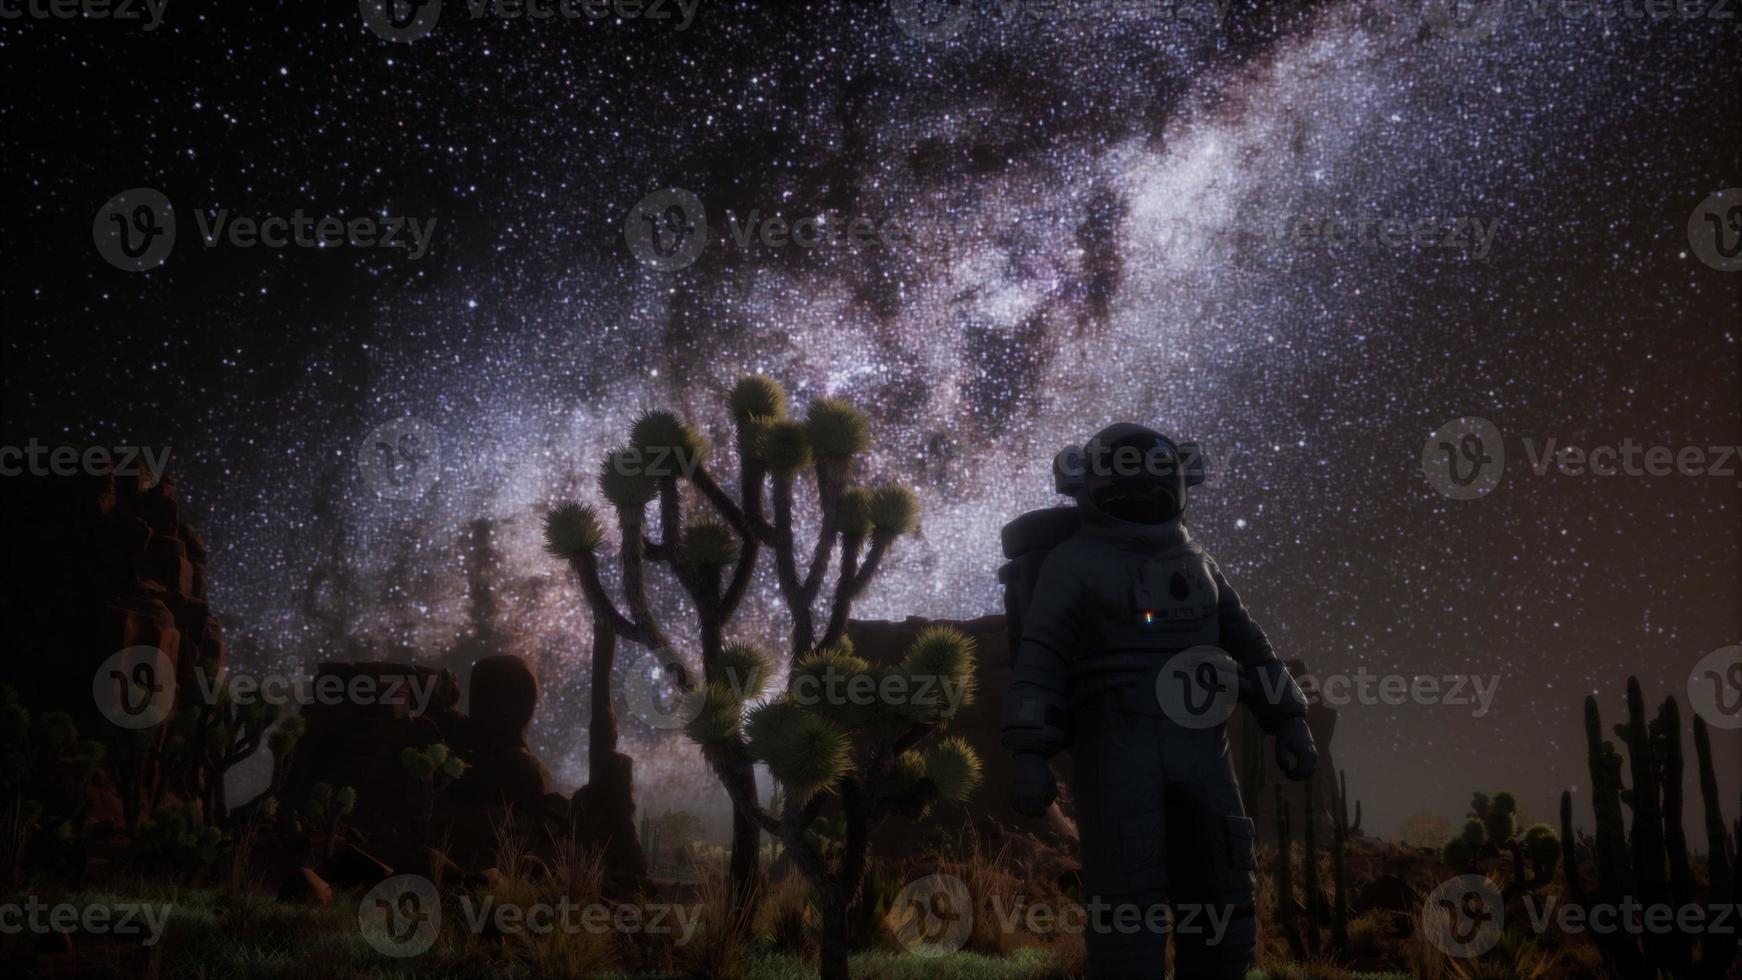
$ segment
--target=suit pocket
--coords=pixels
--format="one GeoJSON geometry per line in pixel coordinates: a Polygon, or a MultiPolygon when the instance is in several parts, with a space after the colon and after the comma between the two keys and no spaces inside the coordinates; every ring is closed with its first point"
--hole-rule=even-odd
{"type": "Polygon", "coordinates": [[[1251,819],[1243,816],[1225,816],[1226,827],[1228,867],[1240,871],[1253,871],[1256,867],[1255,844],[1255,824],[1251,819]]]}

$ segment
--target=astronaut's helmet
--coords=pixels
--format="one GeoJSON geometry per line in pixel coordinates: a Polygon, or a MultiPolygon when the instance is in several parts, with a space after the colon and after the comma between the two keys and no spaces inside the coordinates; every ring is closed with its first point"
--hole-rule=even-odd
{"type": "Polygon", "coordinates": [[[1173,440],[1148,428],[1130,423],[1119,423],[1101,431],[1084,447],[1081,462],[1083,478],[1079,499],[1113,519],[1140,524],[1160,524],[1179,518],[1185,507],[1187,486],[1202,481],[1190,479],[1188,471],[1194,462],[1173,440]]]}

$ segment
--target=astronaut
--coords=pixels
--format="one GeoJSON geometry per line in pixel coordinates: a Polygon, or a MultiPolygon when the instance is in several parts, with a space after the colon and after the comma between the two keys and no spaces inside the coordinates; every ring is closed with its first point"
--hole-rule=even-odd
{"type": "Polygon", "coordinates": [[[1048,757],[1065,748],[1071,752],[1083,867],[1085,934],[1091,977],[1163,977],[1169,933],[1174,934],[1177,978],[1244,978],[1256,944],[1254,824],[1245,814],[1224,728],[1238,700],[1247,703],[1275,744],[1278,765],[1290,779],[1310,779],[1318,755],[1305,721],[1306,699],[1220,570],[1180,524],[1189,483],[1202,482],[1195,451],[1143,426],[1123,422],[1101,431],[1082,450],[1075,530],[1044,554],[1022,619],[1012,681],[1003,704],[1002,744],[1015,755],[1014,810],[1038,817],[1058,795],[1048,757]]]}

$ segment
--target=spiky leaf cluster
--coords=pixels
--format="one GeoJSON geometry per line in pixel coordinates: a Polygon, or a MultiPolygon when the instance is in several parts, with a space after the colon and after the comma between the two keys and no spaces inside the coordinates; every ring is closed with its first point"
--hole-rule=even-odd
{"type": "Polygon", "coordinates": [[[432,783],[437,775],[451,780],[459,777],[469,767],[457,755],[453,755],[445,744],[438,742],[421,749],[410,747],[403,749],[399,757],[402,765],[418,780],[427,783],[432,783]]]}
{"type": "Polygon", "coordinates": [[[691,716],[685,727],[685,733],[691,739],[702,745],[732,742],[738,738],[744,705],[737,691],[728,683],[712,683],[700,687],[684,695],[692,701],[684,706],[691,716]]]}
{"type": "Polygon", "coordinates": [[[961,738],[951,737],[941,741],[925,757],[925,777],[940,798],[957,802],[965,801],[980,784],[982,777],[982,764],[974,750],[961,738]]]}
{"type": "Polygon", "coordinates": [[[752,419],[776,419],[784,417],[787,409],[786,393],[780,384],[766,375],[754,374],[740,378],[728,396],[728,403],[735,421],[742,424],[752,419]]]}
{"type": "Polygon", "coordinates": [[[926,629],[914,641],[906,653],[900,666],[902,672],[917,681],[930,678],[930,683],[916,683],[915,688],[930,696],[915,706],[925,720],[942,720],[951,716],[952,710],[972,704],[976,693],[975,650],[973,641],[962,632],[950,627],[937,626],[926,629]],[[949,695],[959,691],[959,700],[952,706],[949,695]]]}
{"type": "Polygon", "coordinates": [[[698,464],[705,459],[708,447],[702,436],[671,412],[660,410],[651,410],[641,414],[631,426],[630,444],[641,453],[645,464],[651,467],[658,461],[663,461],[664,472],[650,472],[650,476],[688,476],[685,467],[692,463],[698,464]]]}
{"type": "Polygon", "coordinates": [[[847,735],[820,714],[801,708],[784,697],[760,705],[748,714],[744,723],[750,755],[766,764],[771,774],[797,797],[804,798],[831,785],[851,771],[850,745],[847,735]]]}
{"type": "Polygon", "coordinates": [[[894,484],[885,484],[871,491],[868,516],[874,533],[877,537],[887,540],[916,531],[918,527],[919,504],[916,496],[910,488],[894,484]]]}
{"type": "Polygon", "coordinates": [[[820,713],[851,729],[871,721],[876,713],[881,676],[866,661],[839,645],[809,652],[795,665],[788,683],[791,698],[801,706],[820,713]]]}
{"type": "Polygon", "coordinates": [[[767,683],[772,670],[769,658],[760,650],[750,644],[730,644],[722,650],[717,660],[717,670],[721,681],[739,692],[746,699],[758,696],[767,683]]]}
{"type": "Polygon", "coordinates": [[[1541,871],[1551,872],[1558,863],[1561,855],[1561,843],[1558,835],[1553,828],[1544,823],[1535,823],[1525,830],[1522,839],[1523,849],[1534,866],[1541,871]]]}
{"type": "Polygon", "coordinates": [[[604,529],[592,507],[576,502],[566,502],[549,511],[542,520],[546,552],[570,562],[593,553],[604,541],[604,529]]]}
{"type": "Polygon", "coordinates": [[[837,525],[841,532],[851,537],[862,538],[869,536],[873,532],[874,526],[872,514],[873,496],[871,491],[862,487],[852,487],[843,494],[838,505],[836,517],[837,525]]]}
{"type": "Polygon", "coordinates": [[[840,398],[823,398],[811,403],[807,411],[805,426],[812,452],[819,460],[842,461],[852,458],[865,450],[869,444],[869,427],[865,416],[852,404],[840,398]]]}
{"type": "Polygon", "coordinates": [[[268,736],[267,747],[276,759],[281,759],[293,751],[299,739],[306,731],[306,722],[301,714],[293,714],[284,718],[268,736]]]}
{"type": "MultiPolygon", "coordinates": [[[[349,806],[354,806],[355,798],[354,790],[350,787],[340,787],[337,792],[329,783],[317,782],[311,788],[308,796],[304,801],[302,810],[305,815],[319,819],[330,817],[342,817],[350,812],[349,806]],[[350,793],[349,797],[342,796],[346,791],[350,793]]],[[[402,762],[405,754],[416,752],[411,747],[402,751],[402,762]]]]}
{"type": "Polygon", "coordinates": [[[718,521],[707,519],[694,522],[685,529],[682,540],[681,556],[686,564],[701,568],[718,568],[735,562],[740,554],[740,542],[728,526],[718,521]]]}
{"type": "Polygon", "coordinates": [[[806,428],[803,424],[790,420],[778,419],[774,420],[758,420],[759,431],[754,450],[755,458],[775,474],[791,474],[811,463],[811,448],[806,428]]]}
{"type": "Polygon", "coordinates": [[[640,511],[658,495],[658,482],[648,474],[638,451],[633,451],[628,447],[619,447],[608,451],[601,461],[598,483],[601,494],[616,508],[640,511]]]}
{"type": "Polygon", "coordinates": [[[892,761],[885,783],[886,795],[897,798],[916,798],[925,790],[926,766],[925,757],[916,750],[907,750],[892,761]]]}

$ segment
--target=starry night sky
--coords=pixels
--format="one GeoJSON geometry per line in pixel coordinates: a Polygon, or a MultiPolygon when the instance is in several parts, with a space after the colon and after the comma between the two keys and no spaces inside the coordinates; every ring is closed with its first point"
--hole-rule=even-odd
{"type": "MultiPolygon", "coordinates": [[[[997,611],[997,527],[1025,509],[1050,504],[1050,456],[1111,421],[1130,418],[1205,444],[1222,466],[1186,515],[1284,654],[1333,672],[1499,676],[1491,712],[1447,705],[1345,708],[1334,748],[1378,834],[1420,810],[1458,819],[1473,790],[1517,789],[1528,815],[1549,818],[1561,787],[1584,788],[1581,698],[1595,691],[1615,716],[1627,674],[1685,701],[1688,671],[1708,652],[1742,640],[1742,478],[1533,476],[1524,443],[1732,446],[1742,440],[1742,274],[1709,268],[1689,247],[1688,218],[1709,194],[1742,184],[1738,21],[1512,15],[1475,38],[1438,28],[1414,2],[1181,8],[1178,13],[999,18],[981,8],[952,39],[910,37],[884,4],[703,4],[691,21],[473,19],[453,1],[430,36],[395,44],[369,31],[355,3],[169,3],[160,27],[48,19],[0,21],[6,188],[4,441],[168,446],[185,508],[211,543],[211,590],[239,665],[264,670],[336,656],[411,656],[452,665],[488,647],[534,658],[548,686],[534,740],[567,790],[583,779],[585,615],[576,587],[539,548],[538,515],[557,499],[591,496],[597,458],[641,408],[670,405],[704,424],[731,473],[722,392],[741,372],[764,371],[786,382],[798,405],[823,394],[850,396],[872,414],[876,445],[863,474],[911,482],[924,505],[922,536],[906,541],[856,615],[971,617],[997,611]],[[428,250],[203,247],[193,212],[223,208],[236,215],[408,216],[437,222],[428,250]],[[178,242],[164,266],[139,274],[107,265],[92,242],[92,218],[115,193],[155,187],[175,204],[178,242]],[[1449,500],[1423,478],[1422,441],[1461,415],[1493,420],[1510,456],[1499,488],[1477,501],[1449,500]],[[643,196],[666,187],[692,191],[708,209],[710,240],[693,266],[667,273],[640,264],[624,240],[625,217],[643,196]],[[798,216],[828,210],[909,231],[908,241],[776,249],[734,242],[725,215],[798,216]],[[1323,243],[1292,232],[1327,217],[1487,227],[1488,245],[1323,243]],[[357,460],[382,424],[413,425],[432,440],[435,480],[385,496],[357,460]]],[[[678,736],[665,735],[662,764],[643,767],[653,800],[700,766],[678,736]]],[[[1720,761],[1734,801],[1742,737],[1719,732],[1720,761]]]]}

